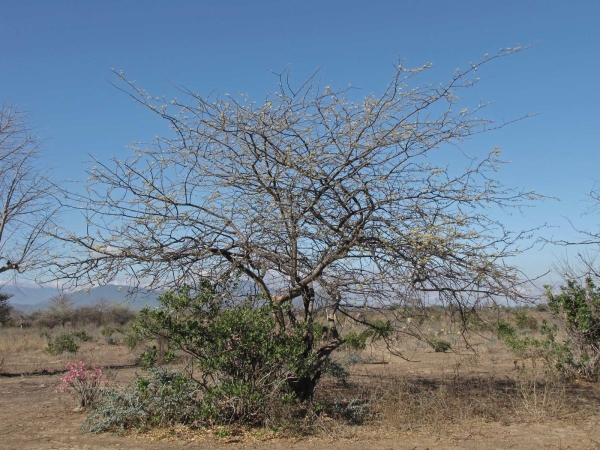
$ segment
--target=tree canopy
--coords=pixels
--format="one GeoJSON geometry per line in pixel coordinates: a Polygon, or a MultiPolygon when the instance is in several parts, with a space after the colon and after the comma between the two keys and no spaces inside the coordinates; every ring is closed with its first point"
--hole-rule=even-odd
{"type": "Polygon", "coordinates": [[[57,209],[57,203],[54,195],[58,190],[49,177],[49,169],[41,163],[42,141],[27,120],[28,114],[18,107],[3,103],[0,107],[0,273],[26,273],[35,274],[38,269],[47,269],[52,259],[48,252],[50,241],[49,233],[53,227],[57,209]]]}
{"type": "MultiPolygon", "coordinates": [[[[316,75],[294,88],[287,71],[277,76],[278,89],[260,103],[227,95],[206,97],[180,87],[183,98],[170,101],[147,93],[122,73],[115,73],[125,92],[168,123],[171,131],[145,145],[136,145],[127,160],[93,160],[85,195],[71,195],[75,205],[87,214],[88,232],[80,235],[66,230],[58,237],[74,245],[76,252],[60,261],[57,276],[70,278],[76,284],[108,282],[126,272],[133,282],[155,288],[192,286],[199,280],[222,281],[235,274],[253,285],[277,311],[280,328],[312,320],[315,294],[327,305],[331,327],[335,330],[335,313],[349,314],[356,307],[380,308],[416,307],[428,301],[451,303],[461,311],[488,300],[523,296],[521,273],[506,260],[520,252],[519,244],[528,232],[510,232],[490,212],[490,208],[519,207],[540,197],[536,193],[507,188],[493,177],[502,162],[497,148],[488,149],[484,155],[464,156],[465,168],[445,165],[445,155],[471,136],[506,126],[480,116],[487,104],[465,107],[458,94],[477,85],[476,71],[489,62],[521,49],[507,49],[454,73],[447,83],[419,86],[414,80],[431,65],[409,70],[400,62],[382,95],[368,95],[358,102],[348,99],[357,93],[351,88],[337,90],[320,84],[316,75]],[[291,305],[296,298],[302,305],[299,311],[291,305]]],[[[342,342],[336,332],[323,346],[323,356],[342,342]]]]}

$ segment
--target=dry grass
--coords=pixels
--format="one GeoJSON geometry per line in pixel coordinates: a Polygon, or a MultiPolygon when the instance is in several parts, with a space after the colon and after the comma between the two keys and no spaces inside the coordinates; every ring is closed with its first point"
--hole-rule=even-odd
{"type": "MultiPolygon", "coordinates": [[[[98,327],[94,325],[88,325],[83,327],[56,327],[52,329],[24,328],[0,328],[0,373],[7,373],[14,374],[40,372],[45,371],[54,372],[63,370],[67,362],[78,360],[83,360],[94,366],[104,366],[111,365],[116,366],[129,365],[137,361],[139,357],[139,351],[132,352],[122,342],[117,345],[109,345],[101,332],[103,327],[98,327]],[[61,333],[83,330],[93,339],[89,342],[78,342],[79,350],[75,353],[65,353],[55,356],[47,354],[48,340],[44,332],[53,337],[61,333]]],[[[123,335],[117,335],[121,340],[123,335]]]]}
{"type": "Polygon", "coordinates": [[[39,331],[34,329],[6,328],[2,328],[0,331],[0,353],[6,355],[18,353],[29,352],[39,350],[44,350],[47,346],[47,339],[41,336],[39,331]]]}
{"type": "MultiPolygon", "coordinates": [[[[331,403],[336,396],[342,407],[334,408],[329,414],[336,422],[340,430],[352,422],[352,411],[364,413],[364,428],[398,430],[420,433],[473,427],[477,428],[484,423],[510,424],[533,423],[539,424],[550,421],[586,420],[595,415],[600,403],[597,385],[574,385],[568,382],[553,368],[536,361],[517,359],[502,343],[489,332],[470,337],[469,345],[460,346],[455,343],[452,353],[436,354],[432,349],[419,347],[413,342],[404,342],[405,348],[416,349],[416,353],[411,355],[420,362],[412,363],[384,355],[384,348],[375,350],[373,361],[389,361],[389,363],[375,365],[363,364],[352,367],[351,386],[344,388],[334,386],[333,380],[325,380],[325,390],[330,390],[329,398],[322,397],[321,401],[331,403]]],[[[343,436],[348,432],[339,431],[343,436]]]]}
{"type": "MultiPolygon", "coordinates": [[[[344,406],[361,405],[365,422],[368,426],[383,427],[395,430],[416,431],[426,431],[446,429],[455,425],[463,427],[469,424],[496,422],[504,424],[519,422],[538,422],[549,419],[559,419],[573,413],[574,407],[565,401],[565,388],[558,383],[540,379],[521,381],[486,378],[470,378],[464,377],[433,380],[422,378],[411,378],[400,375],[392,379],[381,380],[357,387],[353,392],[348,392],[344,406]]],[[[341,413],[332,415],[339,421],[352,422],[352,411],[341,408],[341,413]]]]}

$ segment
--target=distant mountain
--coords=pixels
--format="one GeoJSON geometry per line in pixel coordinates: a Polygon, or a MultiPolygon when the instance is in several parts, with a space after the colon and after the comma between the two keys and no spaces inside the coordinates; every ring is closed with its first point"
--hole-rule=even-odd
{"type": "Polygon", "coordinates": [[[28,287],[9,285],[0,287],[0,292],[12,295],[9,301],[12,304],[33,305],[45,303],[54,296],[59,294],[59,291],[55,288],[28,287]]]}
{"type": "MultiPolygon", "coordinates": [[[[129,295],[128,286],[110,285],[91,288],[88,292],[82,290],[69,294],[77,307],[82,306],[90,306],[95,304],[104,299],[110,303],[124,304],[136,310],[139,310],[146,306],[158,306],[157,297],[161,294],[144,291],[137,292],[137,295],[129,295]]],[[[15,308],[26,313],[30,313],[48,307],[50,300],[61,292],[53,288],[29,287],[6,285],[0,289],[1,292],[13,295],[9,300],[9,304],[15,308]]]]}
{"type": "Polygon", "coordinates": [[[161,294],[157,293],[152,293],[143,290],[131,296],[127,286],[111,285],[106,285],[90,289],[89,291],[80,291],[70,294],[71,297],[74,301],[76,306],[88,306],[93,305],[104,299],[111,303],[117,303],[126,304],[134,309],[141,309],[146,306],[158,306],[157,297],[161,294]]]}

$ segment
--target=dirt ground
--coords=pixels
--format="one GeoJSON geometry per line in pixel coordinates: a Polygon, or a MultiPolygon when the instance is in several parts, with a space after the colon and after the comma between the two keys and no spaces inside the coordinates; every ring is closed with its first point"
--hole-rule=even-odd
{"type": "MultiPolygon", "coordinates": [[[[121,436],[106,433],[97,435],[81,433],[80,428],[86,413],[75,411],[72,398],[54,392],[61,374],[9,377],[0,377],[0,449],[16,449],[175,449],[184,448],[215,449],[260,448],[276,450],[305,450],[317,448],[340,449],[450,449],[532,449],[537,448],[560,449],[587,449],[600,448],[597,417],[573,421],[567,420],[520,424],[515,423],[504,426],[498,423],[475,424],[423,432],[394,432],[389,430],[357,429],[345,432],[351,437],[326,437],[285,440],[264,440],[232,437],[222,438],[188,435],[182,439],[169,437],[121,436]]],[[[135,369],[123,369],[123,375],[132,375],[135,369]]]]}
{"type": "MultiPolygon", "coordinates": [[[[600,386],[589,384],[572,385],[567,394],[572,404],[558,417],[545,417],[538,420],[519,420],[519,410],[515,405],[515,416],[506,420],[467,420],[462,423],[440,424],[413,430],[386,425],[346,426],[305,438],[267,438],[260,434],[231,435],[224,438],[183,429],[167,430],[146,435],[84,434],[79,430],[86,417],[85,412],[76,411],[73,397],[54,392],[62,375],[60,371],[68,360],[83,359],[91,363],[117,366],[115,382],[125,384],[142,370],[134,365],[136,358],[123,346],[107,346],[95,342],[83,344],[77,355],[52,357],[35,348],[6,353],[0,381],[0,449],[174,449],[185,448],[208,449],[237,449],[308,450],[327,448],[331,450],[440,449],[600,449],[600,386]]],[[[517,368],[513,357],[497,344],[481,341],[477,358],[462,352],[435,353],[429,348],[420,348],[415,354],[416,362],[410,362],[375,351],[370,363],[353,365],[351,383],[370,386],[401,375],[429,382],[453,376],[505,379],[514,379],[517,368]]]]}

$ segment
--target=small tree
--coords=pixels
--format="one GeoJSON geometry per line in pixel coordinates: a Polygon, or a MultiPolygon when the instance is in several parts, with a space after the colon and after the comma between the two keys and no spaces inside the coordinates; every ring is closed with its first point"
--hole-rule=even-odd
{"type": "Polygon", "coordinates": [[[0,325],[5,325],[9,321],[12,308],[8,303],[8,299],[13,295],[0,292],[0,325]]]}
{"type": "MultiPolygon", "coordinates": [[[[131,158],[107,162],[95,159],[86,195],[71,198],[87,214],[88,232],[81,235],[66,230],[57,237],[76,246],[77,255],[58,262],[57,276],[70,278],[75,283],[105,283],[126,272],[134,282],[149,284],[151,288],[179,288],[209,279],[215,284],[238,274],[242,292],[258,292],[271,308],[277,329],[294,335],[302,329],[306,357],[312,362],[300,383],[310,394],[329,355],[345,341],[337,328],[338,313],[351,317],[357,308],[373,309],[388,316],[383,340],[397,355],[402,353],[392,345],[396,332],[422,337],[418,322],[409,322],[417,309],[431,302],[450,304],[464,317],[478,304],[500,298],[522,299],[522,277],[518,269],[507,264],[508,258],[522,252],[518,242],[529,235],[525,232],[510,233],[490,212],[490,208],[520,207],[524,201],[539,198],[537,194],[504,187],[491,176],[503,162],[495,148],[478,158],[467,158],[465,169],[445,165],[444,156],[468,137],[506,125],[481,118],[483,103],[470,108],[461,105],[458,91],[476,86],[475,72],[490,61],[515,52],[520,49],[502,51],[453,74],[447,84],[416,86],[413,79],[432,65],[410,70],[399,63],[385,92],[352,102],[353,89],[336,90],[319,84],[314,77],[297,88],[292,88],[287,71],[278,77],[278,89],[261,104],[229,96],[209,98],[181,88],[185,100],[167,102],[146,92],[118,72],[117,77],[136,101],[168,122],[171,132],[146,146],[134,146],[131,158]],[[328,338],[322,341],[313,338],[314,309],[317,302],[327,306],[328,338]]],[[[367,317],[363,325],[379,330],[367,317]]]]}
{"type": "Polygon", "coordinates": [[[70,320],[73,314],[74,302],[71,297],[67,294],[61,293],[51,298],[49,303],[48,312],[49,318],[51,322],[56,324],[60,323],[64,327],[66,323],[70,320]]]}

